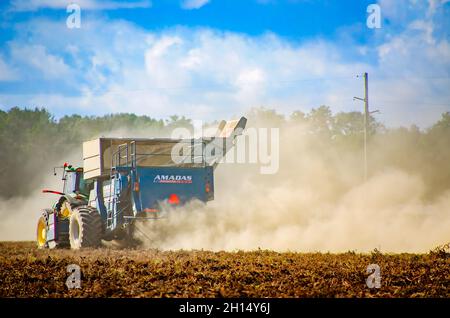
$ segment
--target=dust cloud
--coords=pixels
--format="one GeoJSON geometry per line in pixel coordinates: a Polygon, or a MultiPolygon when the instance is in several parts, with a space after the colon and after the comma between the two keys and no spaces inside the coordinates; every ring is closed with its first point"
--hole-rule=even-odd
{"type": "Polygon", "coordinates": [[[306,126],[298,125],[280,128],[280,160],[278,173],[264,176],[256,164],[222,164],[217,168],[215,178],[215,200],[204,205],[199,202],[192,202],[187,206],[173,209],[167,208],[165,219],[140,224],[137,235],[147,246],[170,250],[174,249],[239,250],[269,249],[279,251],[303,251],[340,252],[351,251],[366,252],[376,249],[386,252],[425,252],[450,240],[450,189],[432,190],[433,184],[425,181],[420,165],[413,173],[393,164],[396,156],[420,156],[412,146],[407,150],[403,144],[400,154],[392,143],[402,144],[402,140],[389,139],[382,142],[372,141],[370,153],[376,153],[377,162],[372,164],[373,168],[367,180],[363,180],[362,148],[350,150],[342,146],[337,146],[309,133],[306,126]]]}

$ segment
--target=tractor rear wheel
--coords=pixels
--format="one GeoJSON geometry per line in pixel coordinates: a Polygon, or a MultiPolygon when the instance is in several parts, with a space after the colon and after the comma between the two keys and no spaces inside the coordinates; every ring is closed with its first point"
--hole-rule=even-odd
{"type": "Polygon", "coordinates": [[[101,216],[95,208],[88,206],[80,206],[73,209],[70,217],[69,234],[70,245],[72,249],[78,249],[86,247],[97,247],[101,244],[101,240],[103,232],[103,228],[101,216]]]}

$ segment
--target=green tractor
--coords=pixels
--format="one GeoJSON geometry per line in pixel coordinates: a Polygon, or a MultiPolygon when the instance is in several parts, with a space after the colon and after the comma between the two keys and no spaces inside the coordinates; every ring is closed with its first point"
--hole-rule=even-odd
{"type": "MultiPolygon", "coordinates": [[[[56,175],[56,168],[63,168],[63,173],[62,177],[63,183],[63,191],[43,190],[44,193],[52,193],[60,196],[51,209],[45,209],[38,220],[37,227],[37,244],[39,248],[74,248],[81,247],[83,233],[83,228],[82,223],[91,227],[98,227],[93,231],[84,231],[91,235],[102,232],[102,224],[100,216],[96,213],[91,213],[90,208],[88,205],[89,189],[88,183],[83,179],[83,168],[75,168],[65,162],[64,167],[59,167],[55,168],[54,173],[56,175]]],[[[84,244],[94,246],[99,242],[99,238],[89,238],[84,237],[84,244]]]]}

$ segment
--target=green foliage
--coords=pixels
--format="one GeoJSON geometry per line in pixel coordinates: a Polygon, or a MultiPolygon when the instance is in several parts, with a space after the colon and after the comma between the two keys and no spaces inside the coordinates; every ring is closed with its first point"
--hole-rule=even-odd
{"type": "Polygon", "coordinates": [[[447,112],[442,114],[442,118],[434,125],[433,124],[432,130],[450,130],[450,112],[447,112]]]}
{"type": "Polygon", "coordinates": [[[334,123],[332,113],[329,107],[323,105],[315,109],[314,107],[311,111],[307,116],[308,121],[311,123],[311,128],[312,132],[317,134],[324,135],[328,135],[332,132],[334,123]]]}

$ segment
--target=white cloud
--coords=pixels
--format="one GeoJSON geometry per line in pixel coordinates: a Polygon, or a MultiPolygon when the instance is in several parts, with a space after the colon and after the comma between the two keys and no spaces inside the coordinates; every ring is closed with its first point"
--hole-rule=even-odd
{"type": "Polygon", "coordinates": [[[0,58],[0,81],[9,81],[16,80],[18,79],[18,75],[16,71],[8,65],[7,65],[1,55],[0,58]]]}
{"type": "Polygon", "coordinates": [[[294,43],[270,33],[256,37],[207,29],[174,28],[159,32],[151,32],[124,21],[86,20],[76,36],[61,23],[53,21],[36,20],[19,29],[30,36],[25,39],[19,37],[11,42],[11,63],[23,70],[32,67],[49,78],[61,78],[61,83],[75,83],[82,94],[77,96],[58,90],[47,95],[23,96],[0,95],[2,105],[43,105],[60,115],[60,105],[65,105],[64,111],[86,114],[100,114],[114,112],[133,112],[159,118],[175,114],[201,119],[218,119],[240,114],[252,106],[265,106],[287,114],[296,109],[305,111],[323,104],[329,105],[334,111],[362,110],[362,104],[353,101],[351,97],[363,95],[363,82],[354,76],[368,70],[370,77],[370,95],[372,107],[383,112],[378,118],[389,125],[418,123],[423,126],[429,125],[440,117],[440,113],[449,109],[448,76],[450,65],[450,45],[446,39],[435,39],[426,27],[413,23],[403,32],[384,40],[378,45],[366,45],[362,54],[360,46],[343,46],[336,42],[317,40],[294,43]],[[61,59],[53,52],[65,52],[70,58],[61,59]],[[429,79],[439,75],[442,79],[429,79]],[[71,76],[61,76],[70,71],[71,76]]]}
{"type": "Polygon", "coordinates": [[[50,79],[54,79],[58,78],[63,79],[70,73],[70,68],[61,57],[55,55],[49,54],[44,46],[40,45],[19,45],[13,44],[11,47],[11,54],[14,60],[21,63],[26,67],[32,67],[40,72],[44,78],[50,79]]]}
{"type": "Polygon", "coordinates": [[[182,8],[187,10],[198,9],[204,6],[210,2],[210,0],[184,0],[181,2],[181,6],[182,8]]]}
{"type": "MultiPolygon", "coordinates": [[[[78,0],[73,2],[79,5],[82,10],[107,10],[124,9],[143,8],[147,8],[151,7],[152,3],[150,0],[132,1],[111,1],[89,0],[78,0]]],[[[11,3],[11,11],[35,11],[41,9],[65,9],[73,1],[61,0],[13,0],[11,3]]]]}

